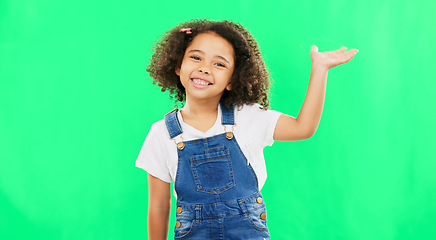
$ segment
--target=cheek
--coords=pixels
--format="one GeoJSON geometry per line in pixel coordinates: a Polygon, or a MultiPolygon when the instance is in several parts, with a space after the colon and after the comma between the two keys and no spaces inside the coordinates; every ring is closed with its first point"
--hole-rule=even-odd
{"type": "Polygon", "coordinates": [[[192,67],[189,63],[189,62],[184,61],[183,63],[182,61],[181,67],[181,71],[186,74],[187,73],[192,69],[192,67]]]}
{"type": "Polygon", "coordinates": [[[230,83],[232,79],[232,74],[230,73],[226,73],[222,75],[221,78],[226,80],[226,84],[230,83]]]}

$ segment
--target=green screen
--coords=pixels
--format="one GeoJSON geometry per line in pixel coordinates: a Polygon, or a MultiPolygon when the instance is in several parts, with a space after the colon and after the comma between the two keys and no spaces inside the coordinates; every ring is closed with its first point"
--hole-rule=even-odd
{"type": "MultiPolygon", "coordinates": [[[[180,22],[195,18],[236,21],[245,26],[258,41],[272,77],[271,104],[272,109],[297,117],[305,96],[310,72],[310,46],[317,44],[320,51],[335,50],[343,46],[361,50],[351,62],[333,69],[329,73],[324,110],[317,133],[308,140],[292,142],[278,142],[264,150],[269,177],[262,191],[268,211],[268,224],[272,239],[325,240],[389,240],[436,239],[436,181],[435,124],[436,84],[434,75],[436,31],[436,1],[346,1],[342,0],[278,1],[110,1],[0,0],[0,235],[2,239],[41,239],[48,240],[147,239],[147,173],[135,166],[135,161],[150,126],[173,108],[173,102],[153,84],[145,69],[152,52],[152,46],[162,33],[180,22]]],[[[173,237],[175,209],[172,208],[169,238],[173,237]]]]}

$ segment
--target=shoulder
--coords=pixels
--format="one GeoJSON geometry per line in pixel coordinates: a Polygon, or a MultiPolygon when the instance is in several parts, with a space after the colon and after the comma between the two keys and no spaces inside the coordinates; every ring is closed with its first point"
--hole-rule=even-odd
{"type": "Polygon", "coordinates": [[[140,158],[149,158],[160,159],[168,153],[172,146],[173,146],[174,142],[170,139],[168,131],[166,130],[166,126],[164,120],[160,120],[154,123],[153,123],[147,135],[140,152],[140,158]]]}
{"type": "Polygon", "coordinates": [[[158,140],[160,141],[164,139],[169,138],[169,134],[166,127],[164,119],[162,119],[152,124],[152,125],[147,135],[147,139],[154,140],[158,140]]]}
{"type": "Polygon", "coordinates": [[[154,123],[153,122],[151,129],[158,130],[162,130],[166,129],[165,121],[166,120],[162,119],[158,121],[154,123]]]}
{"type": "Polygon", "coordinates": [[[274,110],[264,109],[261,105],[257,104],[253,104],[249,105],[245,105],[238,109],[236,106],[235,111],[235,121],[237,126],[237,130],[246,137],[247,141],[252,142],[257,145],[262,147],[272,145],[273,141],[273,134],[278,120],[282,113],[274,110]]]}
{"type": "Polygon", "coordinates": [[[267,109],[263,109],[261,105],[257,104],[245,104],[241,106],[235,106],[234,109],[235,113],[246,114],[260,111],[264,111],[267,109]]]}
{"type": "Polygon", "coordinates": [[[259,117],[263,118],[264,117],[277,117],[283,113],[274,110],[270,110],[265,108],[259,104],[255,103],[257,104],[246,104],[240,107],[235,106],[235,114],[237,118],[249,118],[253,120],[257,120],[251,118],[255,117],[259,117]]]}

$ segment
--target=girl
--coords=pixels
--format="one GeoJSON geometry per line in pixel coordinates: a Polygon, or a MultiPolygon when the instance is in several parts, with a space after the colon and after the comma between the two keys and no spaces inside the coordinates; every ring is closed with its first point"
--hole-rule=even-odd
{"type": "Polygon", "coordinates": [[[283,141],[300,140],[310,138],[316,131],[322,113],[328,69],[350,61],[358,51],[354,50],[346,52],[345,46],[336,51],[321,53],[315,45],[311,50],[312,69],[307,95],[297,118],[270,110],[268,97],[269,77],[257,43],[246,29],[239,24],[227,21],[217,22],[206,20],[193,20],[181,24],[166,33],[155,46],[153,55],[147,70],[161,89],[170,93],[177,102],[184,103],[183,108],[174,110],[165,115],[164,119],[153,124],[139,154],[135,165],[148,171],[149,197],[148,219],[149,239],[167,239],[170,199],[170,183],[174,180],[174,193],[177,199],[176,212],[175,239],[269,239],[269,233],[266,224],[266,210],[260,191],[266,179],[266,172],[262,148],[272,144],[274,140],[283,141]]]}

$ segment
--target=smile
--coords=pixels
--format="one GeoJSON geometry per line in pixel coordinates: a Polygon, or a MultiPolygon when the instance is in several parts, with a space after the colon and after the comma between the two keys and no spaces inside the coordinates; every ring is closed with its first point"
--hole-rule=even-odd
{"type": "Polygon", "coordinates": [[[194,86],[199,87],[205,87],[210,85],[214,85],[210,82],[202,79],[192,78],[194,79],[191,79],[194,84],[194,86]]]}

